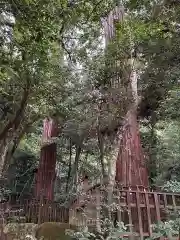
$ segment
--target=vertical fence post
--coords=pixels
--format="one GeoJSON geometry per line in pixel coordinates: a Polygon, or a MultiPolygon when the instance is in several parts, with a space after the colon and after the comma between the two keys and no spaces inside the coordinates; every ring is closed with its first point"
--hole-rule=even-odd
{"type": "Polygon", "coordinates": [[[157,220],[159,223],[161,221],[160,214],[160,207],[158,199],[158,197],[157,193],[154,192],[154,198],[155,204],[155,208],[157,220]]]}
{"type": "Polygon", "coordinates": [[[121,212],[122,211],[121,207],[122,209],[121,204],[121,193],[117,188],[118,205],[117,214],[118,222],[121,222],[122,220],[122,215],[121,212]]]}
{"type": "Polygon", "coordinates": [[[176,203],[174,194],[172,194],[172,198],[173,206],[175,213],[177,210],[176,203]]]}
{"type": "Polygon", "coordinates": [[[133,234],[132,236],[133,233],[132,220],[131,205],[130,197],[130,193],[131,192],[127,191],[126,192],[127,196],[126,194],[127,200],[128,213],[129,223],[130,235],[130,239],[132,240],[133,238],[133,234]]]}
{"type": "Polygon", "coordinates": [[[140,239],[143,240],[143,233],[142,218],[140,204],[139,192],[136,192],[136,202],[138,215],[139,229],[140,239]]]}
{"type": "Polygon", "coordinates": [[[96,228],[99,233],[101,230],[101,221],[100,223],[101,219],[100,214],[101,208],[100,210],[101,206],[101,191],[97,189],[96,190],[96,202],[95,200],[96,206],[95,205],[96,209],[96,228]]]}
{"type": "MultiPolygon", "coordinates": [[[[155,208],[157,220],[157,221],[159,224],[161,220],[160,213],[160,203],[158,199],[158,194],[154,192],[154,198],[155,204],[155,208]]],[[[165,238],[161,237],[160,236],[160,240],[163,240],[165,238]]]]}
{"type": "Polygon", "coordinates": [[[165,211],[166,210],[168,210],[167,195],[165,194],[163,194],[164,202],[165,211]]]}
{"type": "Polygon", "coordinates": [[[146,206],[147,214],[148,224],[148,228],[150,237],[152,237],[152,234],[151,221],[150,207],[149,200],[149,196],[147,192],[145,192],[145,196],[146,206]]]}
{"type": "Polygon", "coordinates": [[[43,205],[42,197],[41,197],[39,202],[38,213],[38,226],[41,222],[41,213],[42,203],[43,205]]]}

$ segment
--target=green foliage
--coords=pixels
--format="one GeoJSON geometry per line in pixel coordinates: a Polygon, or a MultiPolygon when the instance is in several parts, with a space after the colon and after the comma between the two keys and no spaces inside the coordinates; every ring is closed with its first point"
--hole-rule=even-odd
{"type": "MultiPolygon", "coordinates": [[[[180,156],[179,139],[180,134],[179,117],[179,66],[180,44],[179,26],[180,7],[158,1],[125,1],[126,13],[123,22],[116,23],[116,36],[103,51],[102,28],[99,20],[110,12],[115,3],[114,1],[91,1],[64,1],[54,0],[50,2],[43,0],[30,0],[16,1],[3,1],[0,18],[4,12],[11,15],[13,21],[8,17],[0,22],[0,66],[0,126],[0,156],[3,156],[3,144],[7,142],[8,148],[19,135],[18,148],[13,155],[9,169],[10,181],[8,187],[12,194],[26,195],[31,194],[34,177],[34,169],[39,160],[40,144],[42,132],[42,121],[45,116],[55,116],[59,122],[60,134],[57,140],[57,180],[55,188],[55,196],[58,201],[65,203],[77,196],[80,179],[85,172],[93,183],[102,180],[102,175],[109,173],[109,158],[114,142],[114,136],[121,125],[128,110],[132,105],[132,94],[129,87],[129,79],[132,66],[128,62],[133,57],[135,70],[138,74],[138,90],[139,98],[138,115],[141,120],[142,140],[148,156],[148,166],[152,183],[161,187],[164,191],[180,192],[180,167],[179,160],[180,156]],[[118,86],[112,87],[114,78],[120,80],[118,86]],[[9,33],[3,32],[3,28],[9,29],[9,33]],[[100,132],[101,142],[97,139],[100,132]],[[10,122],[9,129],[5,128],[10,122]],[[11,128],[13,133],[11,137],[11,128]]],[[[101,233],[91,233],[86,229],[75,234],[76,239],[122,239],[128,228],[122,223],[117,223],[116,228],[112,222],[107,219],[101,223],[101,233]]],[[[162,236],[168,237],[179,232],[179,215],[176,219],[154,226],[155,238],[162,236]]]]}
{"type": "Polygon", "coordinates": [[[67,235],[71,236],[71,237],[76,239],[83,240],[91,239],[92,237],[94,238],[96,237],[95,234],[92,233],[88,231],[88,228],[84,228],[81,232],[75,232],[71,230],[67,230],[66,233],[67,235]]]}
{"type": "Polygon", "coordinates": [[[99,167],[103,156],[105,173],[108,173],[108,157],[113,147],[113,138],[117,129],[122,123],[123,119],[132,103],[132,95],[128,85],[131,68],[129,61],[132,56],[134,60],[134,67],[138,74],[138,93],[140,97],[138,113],[143,123],[143,143],[149,156],[149,162],[150,178],[158,185],[162,185],[168,179],[169,167],[173,167],[173,174],[178,181],[179,139],[179,126],[178,122],[179,110],[179,88],[178,84],[179,72],[179,61],[178,57],[180,52],[178,22],[179,24],[179,6],[170,5],[166,3],[154,1],[123,1],[126,11],[124,21],[116,24],[116,36],[108,45],[104,52],[102,40],[102,27],[99,20],[109,13],[116,3],[110,0],[104,1],[79,1],[73,2],[53,0],[52,2],[31,0],[21,1],[3,1],[1,8],[2,21],[0,27],[9,29],[9,33],[0,32],[2,43],[0,47],[0,70],[1,83],[0,90],[2,94],[0,98],[0,123],[2,127],[0,131],[0,145],[3,149],[4,140],[8,140],[8,147],[20,135],[19,148],[31,153],[37,158],[40,148],[40,142],[42,131],[42,119],[46,116],[56,116],[61,132],[57,141],[58,147],[58,164],[60,168],[58,175],[62,178],[61,185],[64,190],[68,183],[70,187],[74,173],[80,178],[83,172],[88,172],[91,179],[102,179],[102,170],[103,166],[99,167]],[[111,83],[116,73],[120,80],[118,87],[113,87],[111,83]],[[97,137],[97,128],[102,135],[102,145],[100,146],[97,137]],[[13,128],[13,136],[9,139],[11,128],[13,128]],[[75,160],[78,159],[78,168],[75,169],[75,160]],[[80,148],[80,155],[76,158],[78,148],[80,148]],[[4,12],[9,16],[3,18],[4,12]],[[71,178],[67,180],[68,172],[71,178]]]}
{"type": "Polygon", "coordinates": [[[172,239],[173,236],[178,236],[179,234],[179,221],[180,219],[176,219],[175,221],[171,220],[166,222],[160,222],[159,224],[155,225],[152,226],[153,232],[153,237],[149,238],[150,239],[157,239],[161,237],[165,237],[169,239],[172,239]]]}
{"type": "Polygon", "coordinates": [[[73,137],[71,133],[74,142],[76,137],[81,140],[88,132],[92,125],[92,112],[85,118],[82,113],[83,111],[91,108],[93,104],[89,103],[88,107],[82,104],[77,105],[79,101],[83,101],[84,95],[91,91],[87,88],[87,78],[84,84],[81,79],[83,73],[76,71],[77,66],[73,64],[73,58],[84,65],[87,61],[86,53],[83,49],[96,51],[97,47],[94,44],[99,36],[100,32],[99,18],[107,10],[112,3],[111,1],[89,1],[84,4],[80,1],[73,3],[54,1],[50,3],[43,1],[17,1],[9,2],[3,1],[1,8],[1,12],[2,20],[1,24],[2,32],[0,32],[3,41],[0,47],[0,53],[1,59],[0,63],[1,85],[1,90],[2,94],[0,100],[0,125],[1,123],[0,136],[1,155],[3,157],[4,143],[8,142],[8,148],[17,139],[18,145],[20,140],[24,148],[29,152],[29,148],[37,154],[40,147],[39,141],[41,132],[29,133],[26,138],[22,139],[23,135],[28,132],[32,132],[38,127],[34,122],[41,120],[46,116],[56,115],[60,125],[64,124],[63,120],[71,120],[76,118],[81,123],[74,124],[75,133],[78,127],[78,133],[73,137]],[[4,28],[8,29],[8,34],[4,34],[4,28]],[[10,134],[12,130],[13,134],[10,134]]]}
{"type": "Polygon", "coordinates": [[[179,182],[175,180],[173,181],[172,179],[171,181],[167,181],[163,186],[162,189],[166,191],[173,192],[180,192],[180,182],[179,182]]]}
{"type": "Polygon", "coordinates": [[[71,231],[67,231],[67,235],[68,234],[73,237],[73,238],[82,240],[95,239],[109,240],[116,239],[124,239],[123,235],[126,234],[127,230],[127,226],[125,226],[123,222],[118,222],[116,227],[115,227],[113,222],[108,219],[105,219],[102,223],[100,232],[97,232],[93,233],[88,231],[88,227],[83,228],[82,231],[78,232],[71,231]]]}
{"type": "Polygon", "coordinates": [[[19,198],[21,197],[28,198],[30,197],[33,191],[33,185],[35,178],[34,173],[34,169],[36,168],[38,160],[32,153],[30,153],[18,150],[14,155],[13,159],[13,163],[10,166],[7,173],[8,177],[8,182],[6,186],[7,189],[9,189],[11,197],[15,196],[19,198]]]}
{"type": "MultiPolygon", "coordinates": [[[[162,120],[157,121],[152,134],[152,129],[147,127],[143,128],[143,134],[142,132],[144,146],[145,146],[149,154],[149,167],[151,167],[151,163],[155,164],[154,166],[156,170],[156,175],[153,176],[155,184],[160,186],[164,185],[165,182],[170,180],[179,182],[179,135],[179,122],[171,119],[166,115],[168,120],[160,121],[162,120]]],[[[154,171],[153,169],[150,170],[154,171]]]]}

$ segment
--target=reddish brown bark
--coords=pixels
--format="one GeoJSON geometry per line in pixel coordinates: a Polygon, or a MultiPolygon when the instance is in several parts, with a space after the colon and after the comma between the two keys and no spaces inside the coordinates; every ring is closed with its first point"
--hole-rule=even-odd
{"type": "Polygon", "coordinates": [[[137,120],[137,116],[136,111],[132,110],[130,110],[127,115],[127,117],[124,124],[122,132],[122,138],[120,143],[120,147],[116,164],[116,181],[126,187],[134,187],[141,186],[146,188],[149,186],[148,181],[148,176],[146,168],[144,159],[144,155],[141,144],[140,139],[139,126],[137,120]]]}
{"type": "MultiPolygon", "coordinates": [[[[116,151],[115,156],[117,158],[116,163],[116,175],[115,180],[119,183],[124,187],[138,187],[142,186],[144,187],[148,187],[148,176],[144,161],[144,155],[142,149],[140,140],[139,127],[137,120],[137,113],[136,111],[138,103],[137,84],[137,78],[136,69],[134,69],[134,62],[135,60],[131,57],[130,59],[126,59],[125,65],[130,66],[129,70],[130,72],[123,74],[127,87],[127,100],[124,101],[124,106],[126,109],[128,105],[130,110],[129,110],[125,117],[125,120],[122,131],[118,129],[117,133],[119,141],[117,141],[117,148],[120,144],[119,150],[116,151]],[[118,134],[122,134],[122,138],[120,139],[118,134]],[[130,101],[132,103],[130,107],[129,105],[130,101]]],[[[116,35],[115,21],[122,22],[124,17],[124,8],[121,6],[117,6],[108,16],[103,22],[105,33],[106,46],[116,35]]],[[[119,78],[118,73],[116,77],[111,79],[112,87],[121,89],[123,84],[123,78],[119,78]]],[[[116,60],[112,64],[113,67],[117,67],[116,60]]],[[[132,46],[131,53],[134,51],[132,46]]],[[[129,55],[132,56],[132,54],[129,55]]]]}
{"type": "Polygon", "coordinates": [[[43,132],[43,137],[42,141],[43,145],[41,149],[40,157],[40,161],[36,177],[36,182],[35,195],[37,199],[44,198],[48,200],[53,200],[54,185],[56,173],[55,174],[56,162],[56,142],[52,139],[57,137],[58,135],[58,127],[57,122],[53,119],[47,119],[47,117],[44,121],[43,132]]]}

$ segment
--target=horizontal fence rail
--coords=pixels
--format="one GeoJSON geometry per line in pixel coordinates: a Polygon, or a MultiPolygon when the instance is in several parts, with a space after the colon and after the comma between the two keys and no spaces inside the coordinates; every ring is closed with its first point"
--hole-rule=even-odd
{"type": "Polygon", "coordinates": [[[45,222],[68,222],[69,220],[69,211],[70,210],[65,207],[60,205],[59,203],[46,201],[45,200],[41,201],[36,201],[29,200],[21,202],[22,201],[20,201],[15,204],[3,203],[0,204],[1,219],[4,218],[5,223],[14,222],[18,222],[22,223],[22,222],[39,224],[45,222]]]}
{"type": "Polygon", "coordinates": [[[180,194],[176,193],[154,192],[149,191],[146,189],[142,190],[115,189],[112,194],[101,187],[90,188],[86,193],[79,195],[73,203],[72,202],[70,208],[65,207],[56,202],[28,200],[18,201],[12,204],[10,202],[0,203],[0,223],[19,222],[34,223],[39,224],[45,222],[68,222],[80,226],[88,226],[91,228],[101,228],[103,220],[108,217],[114,222],[122,222],[129,227],[128,228],[126,236],[131,238],[143,239],[147,237],[152,237],[153,231],[151,225],[159,222],[168,220],[171,212],[175,212],[180,210],[180,194]]]}
{"type": "Polygon", "coordinates": [[[103,220],[102,213],[102,209],[109,208],[109,215],[112,221],[124,222],[124,224],[128,226],[128,235],[140,237],[141,240],[145,237],[152,237],[153,233],[152,225],[170,219],[170,214],[177,212],[180,208],[180,194],[176,193],[154,192],[147,191],[145,188],[144,191],[123,190],[115,189],[111,197],[111,204],[108,203],[109,200],[106,191],[99,189],[91,189],[85,195],[81,195],[74,203],[70,211],[70,219],[74,217],[73,223],[77,222],[81,225],[91,225],[98,226],[98,221],[103,220]]]}

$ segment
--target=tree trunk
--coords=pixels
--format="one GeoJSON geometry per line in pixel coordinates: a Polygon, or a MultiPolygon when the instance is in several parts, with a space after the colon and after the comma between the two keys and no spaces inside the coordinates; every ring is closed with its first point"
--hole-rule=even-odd
{"type": "Polygon", "coordinates": [[[13,119],[8,121],[8,122],[4,128],[0,133],[0,141],[1,141],[7,137],[9,131],[11,132],[16,131],[19,126],[20,123],[26,107],[28,98],[29,96],[29,84],[26,89],[25,87],[23,94],[22,99],[20,103],[20,106],[16,112],[14,117],[13,119]]]}
{"type": "Polygon", "coordinates": [[[144,155],[142,149],[140,140],[139,127],[137,122],[137,118],[136,111],[134,110],[130,110],[127,115],[127,117],[123,127],[122,138],[120,144],[118,156],[116,164],[116,181],[126,187],[135,187],[139,186],[144,187],[148,187],[148,179],[147,172],[144,161],[144,155]]]}
{"type": "Polygon", "coordinates": [[[10,163],[11,163],[11,160],[18,146],[20,141],[24,134],[24,132],[21,133],[11,141],[12,142],[8,144],[8,150],[7,150],[5,155],[4,156],[3,163],[4,161],[3,165],[2,174],[1,173],[2,177],[5,177],[10,163]]]}
{"type": "Polygon", "coordinates": [[[156,117],[155,113],[152,113],[150,124],[151,126],[151,137],[148,151],[149,155],[149,161],[148,167],[150,180],[151,186],[152,184],[153,186],[155,177],[157,177],[158,169],[158,165],[156,161],[156,154],[157,138],[155,128],[156,121],[156,117]]]}
{"type": "MultiPolygon", "coordinates": [[[[116,164],[117,159],[119,150],[120,139],[121,133],[121,127],[118,127],[117,132],[115,136],[111,135],[112,139],[111,144],[113,146],[111,149],[111,153],[108,159],[108,177],[107,196],[107,205],[110,205],[112,202],[113,191],[115,182],[116,164]]],[[[117,19],[121,22],[123,20],[124,16],[124,8],[122,7],[116,6],[109,14],[107,18],[103,20],[103,21],[105,36],[106,45],[108,45],[110,41],[114,38],[116,30],[115,27],[114,20],[118,20],[117,19]]],[[[119,78],[120,77],[116,76],[109,80],[111,80],[111,87],[114,88],[119,88],[119,78]]],[[[116,59],[115,61],[111,63],[113,68],[117,68],[117,64],[116,59]]],[[[111,217],[111,213],[108,208],[108,215],[110,219],[111,217]]]]}
{"type": "Polygon", "coordinates": [[[131,86],[130,84],[130,89],[132,97],[132,102],[131,107],[126,116],[123,127],[122,135],[122,139],[120,143],[119,151],[117,160],[116,165],[116,181],[126,187],[137,187],[137,186],[145,188],[149,188],[147,170],[144,161],[144,155],[141,144],[140,138],[139,125],[137,121],[137,107],[138,103],[137,82],[137,75],[134,69],[134,60],[130,58],[131,70],[130,80],[131,86]]]}
{"type": "Polygon", "coordinates": [[[8,138],[4,139],[4,144],[1,145],[0,152],[1,153],[0,158],[0,178],[5,177],[5,174],[8,167],[10,163],[10,161],[19,143],[20,139],[22,136],[17,133],[16,134],[16,136],[14,136],[15,134],[14,134],[8,138]]]}
{"type": "MultiPolygon", "coordinates": [[[[113,156],[112,156],[109,168],[109,174],[110,178],[109,185],[109,192],[112,194],[114,182],[114,164],[116,161],[116,181],[117,181],[124,186],[132,186],[142,185],[147,188],[148,184],[148,178],[146,169],[143,162],[144,158],[142,150],[140,141],[139,128],[137,121],[137,114],[136,112],[138,103],[137,84],[137,74],[135,68],[135,61],[132,56],[133,56],[133,43],[131,39],[129,39],[132,46],[131,52],[128,54],[131,56],[130,59],[124,59],[125,69],[120,80],[118,76],[111,80],[112,86],[117,88],[120,84],[121,88],[124,88],[126,92],[126,98],[124,101],[124,107],[129,106],[122,129],[119,128],[117,134],[117,138],[114,144],[113,156]]],[[[109,15],[107,20],[105,22],[105,37],[107,43],[113,39],[115,35],[115,27],[114,20],[121,22],[124,16],[124,11],[123,7],[116,7],[109,15]]],[[[117,68],[116,59],[112,65],[117,68]]],[[[129,37],[133,39],[132,35],[129,37]]]]}
{"type": "Polygon", "coordinates": [[[27,101],[29,96],[29,82],[24,90],[21,102],[20,101],[20,106],[16,112],[14,117],[13,119],[8,121],[8,122],[0,133],[0,177],[2,177],[3,170],[4,166],[10,146],[9,146],[13,141],[14,140],[21,123],[22,119],[23,118],[25,109],[27,105],[27,101]]]}
{"type": "Polygon", "coordinates": [[[104,141],[103,136],[98,127],[97,132],[98,138],[99,152],[99,156],[101,167],[103,179],[104,181],[106,178],[106,174],[104,160],[104,141]]]}
{"type": "MultiPolygon", "coordinates": [[[[4,146],[4,154],[3,151],[0,158],[2,160],[0,161],[2,164],[0,168],[0,175],[1,177],[5,177],[6,173],[11,161],[12,157],[16,150],[21,140],[27,131],[29,127],[39,119],[39,116],[35,115],[36,116],[31,116],[31,121],[28,121],[27,123],[27,119],[23,118],[23,115],[22,117],[18,127],[16,130],[9,138],[5,139],[6,143],[4,146]]],[[[1,153],[1,149],[0,151],[1,153]]]]}
{"type": "Polygon", "coordinates": [[[76,189],[78,182],[78,173],[79,163],[80,155],[82,150],[81,145],[77,146],[76,147],[76,152],[74,164],[72,178],[73,176],[73,188],[76,189]]]}
{"type": "Polygon", "coordinates": [[[57,155],[56,146],[57,148],[56,143],[54,138],[56,138],[59,134],[57,122],[53,119],[47,119],[47,117],[44,121],[42,145],[40,156],[40,161],[36,177],[36,182],[35,195],[37,199],[43,198],[47,199],[51,201],[53,200],[54,188],[54,184],[56,175],[55,171],[56,165],[56,153],[57,155]]]}
{"type": "Polygon", "coordinates": [[[113,192],[115,183],[116,169],[116,163],[119,150],[119,148],[121,137],[121,129],[119,128],[117,133],[116,133],[115,137],[112,142],[111,153],[109,157],[108,158],[108,177],[107,194],[107,214],[109,219],[111,219],[111,211],[110,207],[113,202],[113,192]]]}
{"type": "Polygon", "coordinates": [[[69,154],[69,164],[68,173],[66,187],[66,194],[68,192],[71,175],[71,173],[72,169],[71,171],[72,165],[72,140],[70,139],[69,154]]]}
{"type": "Polygon", "coordinates": [[[2,179],[2,175],[5,161],[8,151],[9,143],[9,141],[7,141],[4,146],[1,146],[1,150],[0,163],[0,176],[2,179]]]}

